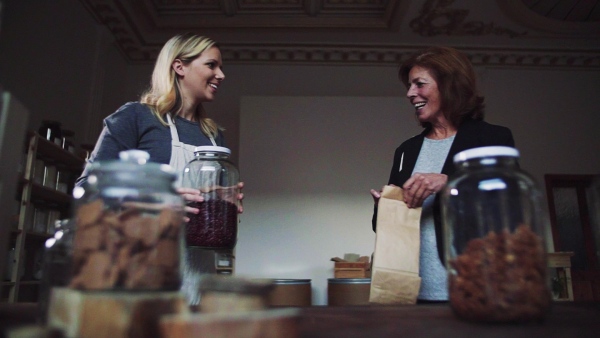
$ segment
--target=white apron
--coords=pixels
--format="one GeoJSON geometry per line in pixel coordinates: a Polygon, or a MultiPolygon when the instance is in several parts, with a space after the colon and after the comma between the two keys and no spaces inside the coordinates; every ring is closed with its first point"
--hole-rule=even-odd
{"type": "MultiPolygon", "coordinates": [[[[202,271],[201,257],[201,253],[196,251],[193,247],[186,247],[182,269],[182,279],[181,290],[187,297],[189,305],[199,305],[200,296],[199,291],[200,282],[202,271]]],[[[196,146],[185,144],[179,140],[178,133],[170,115],[166,113],[167,121],[169,124],[172,140],[171,145],[171,156],[169,164],[177,173],[177,178],[176,187],[180,187],[181,185],[183,171],[185,167],[194,157],[194,150],[196,146]]],[[[210,137],[211,143],[215,146],[217,145],[214,138],[210,137]]]]}
{"type": "MultiPolygon", "coordinates": [[[[177,174],[178,179],[177,180],[176,186],[179,187],[181,186],[181,178],[183,171],[185,167],[194,157],[194,150],[196,146],[184,143],[179,140],[178,133],[174,123],[169,113],[166,114],[168,124],[169,124],[172,139],[171,146],[171,155],[169,165],[174,169],[177,174]]],[[[215,147],[217,145],[213,137],[209,137],[211,142],[215,147]]]]}

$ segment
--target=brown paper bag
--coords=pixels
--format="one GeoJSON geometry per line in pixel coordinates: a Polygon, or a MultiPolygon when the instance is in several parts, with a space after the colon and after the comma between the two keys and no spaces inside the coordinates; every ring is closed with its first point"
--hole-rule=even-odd
{"type": "Polygon", "coordinates": [[[378,204],[376,241],[373,262],[370,296],[369,301],[374,303],[391,304],[415,304],[419,291],[421,279],[419,275],[420,225],[421,208],[409,209],[403,201],[403,189],[393,186],[385,186],[378,204]]]}

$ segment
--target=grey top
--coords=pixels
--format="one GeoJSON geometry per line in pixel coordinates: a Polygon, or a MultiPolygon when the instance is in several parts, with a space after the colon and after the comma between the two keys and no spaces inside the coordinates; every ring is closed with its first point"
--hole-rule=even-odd
{"type": "MultiPolygon", "coordinates": [[[[433,208],[435,193],[426,199],[423,204],[420,225],[420,252],[419,265],[420,275],[422,279],[418,299],[423,300],[448,300],[447,272],[444,265],[440,260],[437,247],[433,212],[433,208]]],[[[442,168],[446,159],[455,136],[440,140],[433,140],[425,138],[414,168],[413,173],[441,173],[442,168]]]]}
{"type": "MultiPolygon", "coordinates": [[[[128,102],[112,114],[104,119],[104,127],[97,141],[95,148],[90,156],[82,174],[75,184],[80,187],[86,179],[91,164],[96,161],[117,159],[121,150],[137,149],[147,151],[150,155],[150,161],[168,165],[171,157],[171,133],[169,127],[162,125],[158,119],[152,114],[149,107],[138,102],[128,102]]],[[[210,139],[202,132],[198,123],[176,116],[174,122],[181,142],[197,146],[212,145],[210,139]]],[[[221,131],[215,141],[218,146],[225,146],[223,136],[221,131]]]]}

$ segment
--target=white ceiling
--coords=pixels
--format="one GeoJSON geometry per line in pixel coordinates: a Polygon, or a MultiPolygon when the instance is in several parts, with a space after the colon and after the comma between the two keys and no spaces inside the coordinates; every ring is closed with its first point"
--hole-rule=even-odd
{"type": "Polygon", "coordinates": [[[107,26],[114,36],[119,48],[130,62],[152,62],[165,41],[175,34],[191,31],[212,37],[218,42],[228,63],[259,63],[263,62],[296,63],[395,64],[415,49],[434,44],[450,45],[465,50],[476,64],[511,66],[600,68],[600,0],[135,0],[80,0],[98,22],[107,26]]]}

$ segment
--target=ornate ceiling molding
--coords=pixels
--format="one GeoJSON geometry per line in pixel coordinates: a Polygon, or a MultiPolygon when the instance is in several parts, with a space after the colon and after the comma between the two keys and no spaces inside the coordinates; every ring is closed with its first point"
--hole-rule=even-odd
{"type": "MultiPolygon", "coordinates": [[[[287,19],[287,15],[303,25],[336,25],[343,21],[346,28],[351,28],[358,15],[364,22],[378,22],[376,26],[390,33],[394,15],[399,16],[397,11],[406,9],[406,0],[80,0],[99,23],[107,27],[114,37],[116,44],[130,63],[153,63],[163,43],[171,36],[186,30],[202,30],[212,24],[233,27],[233,31],[245,31],[235,25],[264,25],[263,19],[268,17],[277,21],[285,16],[287,25],[295,21],[287,19]]],[[[249,44],[219,41],[225,62],[231,64],[263,64],[267,63],[288,64],[396,65],[410,53],[428,44],[427,36],[476,36],[499,35],[517,40],[524,36],[523,32],[508,29],[492,22],[485,22],[467,18],[471,15],[468,10],[452,7],[456,0],[426,0],[418,13],[414,13],[409,29],[424,37],[418,45],[358,42],[333,44],[313,43],[268,43],[264,42],[249,44]]],[[[600,68],[600,58],[597,46],[591,45],[589,49],[523,48],[460,48],[468,54],[475,65],[499,67],[529,67],[600,68]]],[[[349,41],[353,41],[352,35],[356,30],[348,29],[349,41]]],[[[497,0],[514,4],[522,0],[497,0]]],[[[372,24],[366,24],[361,29],[372,30],[372,24]]]]}
{"type": "Polygon", "coordinates": [[[410,21],[409,25],[412,30],[419,35],[428,37],[440,35],[455,36],[464,36],[501,35],[505,35],[514,38],[528,34],[525,32],[517,32],[513,30],[499,26],[493,22],[486,22],[474,20],[466,21],[470,11],[465,9],[450,8],[449,6],[453,4],[455,0],[447,0],[443,1],[433,0],[427,0],[420,11],[419,16],[410,21]]]}
{"type": "Polygon", "coordinates": [[[348,27],[349,23],[360,27],[387,27],[389,15],[394,9],[398,0],[151,0],[152,6],[148,6],[148,2],[139,2],[143,5],[146,4],[147,9],[155,13],[157,19],[160,15],[162,20],[172,15],[181,18],[194,16],[194,20],[201,20],[210,23],[212,27],[253,27],[270,28],[279,23],[286,27],[348,27]],[[221,14],[227,16],[231,20],[222,20],[221,14]],[[341,20],[331,21],[333,17],[341,20]]]}
{"type": "Polygon", "coordinates": [[[599,3],[595,1],[549,0],[535,2],[522,0],[496,0],[498,7],[507,15],[523,25],[540,31],[567,36],[571,36],[597,38],[600,36],[600,10],[599,3]],[[547,9],[543,11],[539,8],[532,8],[536,5],[547,9]],[[578,13],[576,17],[574,13],[578,13]]]}
{"type": "Polygon", "coordinates": [[[318,28],[391,29],[399,3],[407,0],[79,0],[100,23],[115,18],[127,18],[130,24],[135,24],[149,33],[157,29],[211,29],[252,28],[318,28]]]}
{"type": "MultiPolygon", "coordinates": [[[[224,63],[237,64],[257,64],[266,63],[289,64],[326,64],[383,66],[397,65],[410,55],[425,46],[407,46],[403,47],[385,46],[343,46],[275,45],[268,46],[242,45],[222,45],[221,47],[224,63]]],[[[589,68],[600,69],[600,54],[593,50],[576,52],[565,50],[505,49],[500,50],[492,49],[460,48],[470,59],[475,66],[496,67],[518,67],[541,68],[589,68]]]]}

